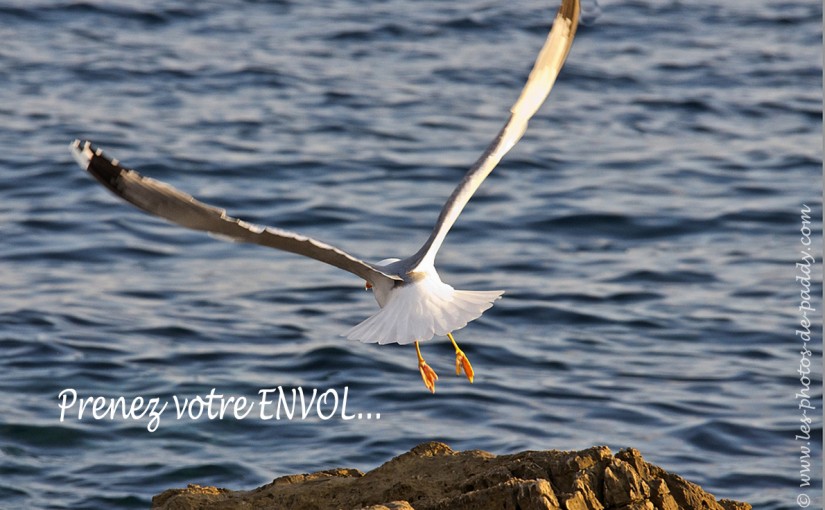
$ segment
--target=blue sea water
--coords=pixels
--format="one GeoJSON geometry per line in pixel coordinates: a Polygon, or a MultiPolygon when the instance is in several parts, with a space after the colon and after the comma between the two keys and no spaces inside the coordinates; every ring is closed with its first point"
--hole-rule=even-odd
{"type": "Polygon", "coordinates": [[[702,486],[717,496],[743,500],[763,509],[796,508],[799,493],[821,508],[822,4],[805,1],[616,0],[585,3],[586,17],[555,89],[522,140],[478,191],[447,240],[438,261],[441,278],[460,289],[507,290],[503,300],[456,336],[477,371],[474,385],[453,374],[453,351],[446,340],[422,345],[428,362],[441,375],[434,396],[421,383],[412,347],[363,345],[339,335],[377,310],[358,278],[307,259],[258,247],[225,243],[144,215],[115,199],[74,164],[66,147],[73,138],[89,138],[126,164],[249,220],[306,233],[372,261],[413,253],[428,235],[442,202],[506,119],[558,5],[542,1],[376,2],[11,0],[0,3],[0,489],[1,508],[148,508],[153,493],[194,483],[250,489],[280,475],[344,466],[367,470],[425,440],[439,440],[457,448],[509,453],[525,449],[638,448],[647,459],[702,486]],[[276,387],[347,391],[347,413],[373,413],[373,419],[320,419],[175,419],[173,397],[193,399],[211,392],[257,400],[259,390],[276,387]],[[170,401],[154,433],[143,419],[60,419],[58,394],[69,387],[82,396],[170,401]],[[803,452],[800,365],[810,362],[811,488],[800,488],[803,452]],[[807,355],[799,331],[808,248],[817,260],[810,267],[812,337],[807,355]]]}

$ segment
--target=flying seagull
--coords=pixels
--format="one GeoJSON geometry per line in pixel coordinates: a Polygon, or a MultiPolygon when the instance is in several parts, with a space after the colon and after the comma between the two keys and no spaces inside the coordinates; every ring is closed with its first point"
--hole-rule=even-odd
{"type": "Polygon", "coordinates": [[[69,146],[77,162],[111,192],[142,210],[188,228],[217,234],[235,241],[253,243],[306,256],[345,270],[363,279],[372,291],[381,310],[348,331],[346,338],[368,343],[389,344],[415,344],[420,374],[427,388],[433,393],[438,376],[422,357],[419,344],[436,336],[448,336],[456,350],[456,375],[463,370],[469,381],[473,382],[474,372],[468,358],[458,346],[451,332],[480,317],[504,292],[457,290],[442,281],[435,269],[435,258],[448,232],[475,191],[508,151],[520,140],[530,119],[546,99],[569,52],[578,24],[580,9],[579,0],[563,0],[547,39],[538,56],[519,98],[511,108],[509,118],[495,138],[469,170],[447,200],[428,239],[414,255],[403,259],[389,258],[376,263],[368,263],[326,243],[293,232],[253,224],[228,216],[224,210],[205,204],[165,183],[143,176],[110,158],[88,141],[76,140],[69,146]]]}

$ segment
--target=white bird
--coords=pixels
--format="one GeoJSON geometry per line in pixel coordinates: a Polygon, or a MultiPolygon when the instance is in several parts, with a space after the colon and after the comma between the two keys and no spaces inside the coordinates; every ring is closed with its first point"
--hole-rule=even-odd
{"type": "Polygon", "coordinates": [[[113,193],[142,210],[188,228],[217,234],[236,241],[259,244],[309,257],[353,273],[366,281],[366,287],[372,289],[380,310],[347,332],[347,338],[369,343],[415,344],[420,374],[427,388],[434,393],[437,375],[422,358],[419,342],[430,340],[436,335],[448,337],[456,350],[456,374],[463,372],[472,383],[474,374],[471,364],[451,334],[479,317],[502,295],[504,291],[477,291],[457,290],[442,281],[435,269],[435,257],[448,232],[475,191],[508,151],[520,140],[530,119],[546,99],[568,54],[577,28],[580,12],[579,0],[563,0],[547,39],[538,56],[520,96],[510,110],[510,116],[499,133],[469,170],[447,200],[428,239],[414,255],[403,259],[393,258],[372,264],[359,259],[339,249],[309,237],[275,228],[256,225],[228,216],[225,210],[207,205],[165,183],[141,175],[106,156],[90,142],[75,140],[70,147],[78,163],[113,193]]]}

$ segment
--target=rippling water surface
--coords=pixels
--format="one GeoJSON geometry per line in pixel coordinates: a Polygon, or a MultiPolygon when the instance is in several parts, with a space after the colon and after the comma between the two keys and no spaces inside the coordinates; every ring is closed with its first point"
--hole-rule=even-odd
{"type": "MultiPolygon", "coordinates": [[[[75,165],[65,147],[76,137],[92,139],[124,162],[247,219],[313,235],[371,260],[412,253],[426,237],[445,197],[502,124],[544,39],[557,4],[534,1],[231,2],[11,0],[0,5],[0,310],[0,506],[11,508],[146,508],[153,493],[194,482],[248,489],[283,474],[346,466],[368,469],[426,439],[502,453],[526,449],[576,449],[598,444],[639,448],[647,459],[702,485],[719,497],[739,498],[768,509],[795,508],[799,482],[799,339],[800,209],[811,207],[814,254],[821,255],[821,4],[798,0],[733,2],[616,0],[585,4],[588,13],[556,88],[521,142],[484,184],[448,238],[439,258],[441,277],[460,289],[506,289],[505,299],[457,335],[477,371],[475,385],[452,375],[453,353],[445,340],[423,345],[427,360],[441,375],[435,396],[424,391],[412,348],[351,343],[338,336],[377,309],[372,297],[355,277],[312,261],[258,247],[223,243],[143,215],[112,197],[75,165]],[[175,419],[172,399],[219,393],[256,399],[259,389],[278,387],[348,390],[348,412],[381,413],[380,420],[175,419]],[[156,432],[147,432],[147,420],[59,420],[57,393],[69,387],[86,396],[158,398],[171,401],[156,432]]],[[[812,403],[821,409],[821,350],[818,332],[812,345],[812,403]]],[[[813,420],[813,478],[821,473],[821,417],[813,420]]],[[[817,264],[811,294],[822,295],[817,264]]]]}

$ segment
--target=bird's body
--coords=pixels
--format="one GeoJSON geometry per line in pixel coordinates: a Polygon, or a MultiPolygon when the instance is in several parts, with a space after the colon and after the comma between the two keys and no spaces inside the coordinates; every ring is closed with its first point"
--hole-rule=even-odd
{"type": "Polygon", "coordinates": [[[443,207],[429,238],[414,255],[401,259],[387,259],[375,264],[366,262],[330,245],[305,236],[271,227],[255,225],[228,216],[224,210],[207,205],[168,185],[121,166],[117,160],[108,158],[89,142],[76,141],[70,146],[77,162],[100,182],[118,196],[145,211],[191,229],[206,231],[236,241],[258,244],[306,256],[348,271],[365,280],[372,290],[381,310],[346,333],[347,338],[370,343],[415,343],[421,374],[428,388],[433,391],[437,377],[420,355],[419,342],[429,340],[437,335],[449,337],[456,349],[456,371],[463,370],[472,382],[473,371],[466,357],[456,344],[451,333],[480,317],[504,291],[477,291],[457,290],[442,281],[435,268],[436,256],[448,232],[475,191],[503,157],[523,135],[528,122],[547,97],[570,49],[579,18],[579,0],[563,0],[552,29],[523,89],[502,129],[454,190],[443,207]]]}

